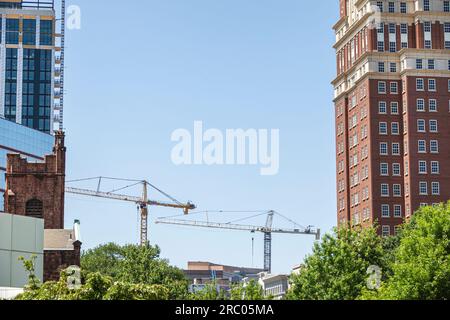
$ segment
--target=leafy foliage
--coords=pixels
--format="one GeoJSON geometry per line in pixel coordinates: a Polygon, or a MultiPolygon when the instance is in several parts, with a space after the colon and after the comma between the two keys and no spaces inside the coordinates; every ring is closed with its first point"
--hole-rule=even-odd
{"type": "Polygon", "coordinates": [[[122,283],[150,285],[161,285],[169,288],[169,295],[170,299],[184,299],[188,297],[188,283],[182,271],[179,269],[170,265],[168,261],[160,258],[161,251],[159,247],[131,245],[121,246],[111,243],[85,252],[82,256],[81,265],[84,275],[86,276],[92,273],[99,273],[103,275],[109,276],[113,279],[122,283]]]}
{"type": "MultiPolygon", "coordinates": [[[[255,280],[251,280],[247,285],[239,284],[234,285],[231,290],[231,300],[244,300],[253,301],[264,300],[266,299],[262,288],[255,280]]],[[[271,300],[270,296],[267,300],[271,300]]]]}
{"type": "Polygon", "coordinates": [[[147,285],[141,284],[137,285],[121,282],[115,282],[111,277],[102,275],[98,273],[89,274],[84,285],[77,289],[69,289],[67,282],[67,275],[62,271],[61,278],[58,282],[48,282],[33,288],[27,287],[24,293],[18,296],[17,300],[169,300],[169,290],[163,286],[157,285],[147,285]]]}
{"type": "Polygon", "coordinates": [[[392,275],[384,284],[378,292],[365,291],[362,299],[417,300],[450,300],[450,202],[436,207],[423,207],[414,215],[410,223],[404,227],[398,248],[395,253],[395,260],[392,266],[392,275]]]}
{"type": "Polygon", "coordinates": [[[292,288],[288,295],[288,299],[299,300],[353,300],[359,297],[367,282],[367,268],[372,265],[377,265],[384,269],[385,263],[382,240],[377,234],[374,228],[361,231],[355,231],[347,229],[341,229],[335,230],[335,234],[329,235],[325,235],[323,241],[319,244],[315,245],[312,255],[306,258],[304,267],[301,273],[291,278],[292,288]]]}

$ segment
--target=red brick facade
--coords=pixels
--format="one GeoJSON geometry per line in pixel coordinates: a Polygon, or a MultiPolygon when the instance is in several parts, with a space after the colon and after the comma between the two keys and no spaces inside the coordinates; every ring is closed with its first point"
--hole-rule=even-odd
{"type": "Polygon", "coordinates": [[[341,17],[336,27],[337,41],[335,46],[337,57],[337,78],[332,82],[335,86],[337,187],[337,216],[339,226],[366,227],[377,224],[381,235],[395,234],[396,227],[404,222],[422,205],[432,205],[450,200],[450,50],[445,42],[450,32],[445,33],[444,24],[450,20],[450,13],[438,12],[436,16],[446,16],[440,21],[430,21],[431,14],[420,12],[411,5],[403,16],[395,6],[395,13],[386,13],[386,6],[381,16],[384,28],[371,28],[368,17],[352,23],[350,17],[341,17]],[[424,31],[427,22],[429,30],[424,31]]]}
{"type": "MultiPolygon", "coordinates": [[[[44,218],[45,230],[57,230],[64,229],[64,206],[65,184],[65,166],[66,156],[65,137],[63,132],[55,132],[55,145],[53,150],[53,154],[45,156],[44,162],[38,163],[30,163],[18,154],[7,154],[5,205],[5,211],[12,214],[35,217],[36,218],[44,218]]],[[[64,247],[46,250],[44,247],[44,281],[58,280],[60,271],[72,265],[80,265],[80,254],[81,242],[77,241],[73,242],[73,249],[65,247],[68,241],[65,241],[64,247]]]]}
{"type": "Polygon", "coordinates": [[[44,281],[59,281],[61,271],[68,268],[70,266],[80,266],[81,242],[78,241],[74,243],[74,250],[60,251],[57,250],[53,251],[45,251],[44,256],[44,281]]]}
{"type": "MultiPolygon", "coordinates": [[[[38,210],[44,219],[45,229],[64,229],[64,201],[65,179],[65,159],[66,149],[64,145],[64,134],[58,131],[55,136],[56,141],[53,154],[45,156],[45,161],[42,163],[29,163],[18,154],[7,154],[6,189],[4,202],[6,212],[19,215],[31,215],[27,210],[27,205],[32,201],[36,201],[42,203],[42,210],[38,210]]],[[[34,209],[34,216],[41,215],[34,209]]]]}

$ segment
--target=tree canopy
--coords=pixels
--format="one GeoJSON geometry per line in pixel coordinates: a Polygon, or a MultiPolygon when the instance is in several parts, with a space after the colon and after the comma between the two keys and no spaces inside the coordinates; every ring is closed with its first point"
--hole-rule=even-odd
{"type": "Polygon", "coordinates": [[[105,276],[109,276],[116,281],[133,284],[160,285],[167,287],[169,290],[169,297],[172,299],[185,299],[188,295],[188,282],[184,275],[183,271],[170,265],[168,261],[160,258],[161,251],[159,247],[131,245],[121,246],[111,243],[84,252],[81,259],[81,268],[84,276],[94,273],[99,273],[105,276]]]}

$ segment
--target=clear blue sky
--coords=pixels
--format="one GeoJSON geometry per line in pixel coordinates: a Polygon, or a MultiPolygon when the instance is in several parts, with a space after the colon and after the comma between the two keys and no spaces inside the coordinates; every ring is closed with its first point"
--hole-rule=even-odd
{"type": "MultiPolygon", "coordinates": [[[[331,79],[335,76],[334,36],[331,28],[338,16],[338,1],[264,0],[155,0],[118,2],[102,0],[80,0],[69,3],[79,5],[82,11],[82,29],[67,32],[66,104],[65,119],[68,148],[68,178],[73,179],[103,175],[108,176],[147,179],[180,200],[193,200],[201,210],[250,210],[273,209],[304,225],[315,225],[328,232],[336,223],[334,129],[331,79]],[[207,128],[231,129],[236,128],[279,128],[281,137],[279,175],[268,177],[259,176],[259,167],[247,166],[210,167],[206,166],[175,166],[169,157],[174,144],[170,139],[171,133],[178,128],[192,129],[194,120],[202,120],[207,128]]],[[[251,233],[183,228],[150,224],[150,241],[162,248],[163,256],[182,268],[190,260],[202,260],[241,266],[251,266],[251,233]]],[[[68,228],[74,219],[81,219],[85,250],[105,242],[132,243],[138,240],[137,210],[132,204],[67,195],[66,224],[68,228]]],[[[307,237],[275,235],[273,243],[273,268],[275,272],[287,273],[311,251],[314,239],[307,237]]],[[[263,236],[255,235],[255,265],[262,266],[263,236]]],[[[177,215],[181,212],[160,208],[151,208],[152,217],[177,215]]],[[[253,223],[265,224],[263,218],[253,223]]],[[[283,225],[279,219],[274,224],[283,225]]],[[[152,193],[158,199],[164,199],[152,193]]]]}

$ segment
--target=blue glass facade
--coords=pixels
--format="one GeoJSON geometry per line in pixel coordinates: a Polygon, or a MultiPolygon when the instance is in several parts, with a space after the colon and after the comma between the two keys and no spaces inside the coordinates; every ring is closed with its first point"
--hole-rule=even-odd
{"type": "MultiPolygon", "coordinates": [[[[44,10],[36,10],[36,16],[32,16],[16,18],[16,14],[3,10],[0,6],[0,47],[1,51],[0,72],[0,85],[4,89],[3,96],[0,100],[0,117],[46,133],[53,133],[54,124],[59,122],[58,114],[60,104],[61,94],[61,69],[56,67],[61,65],[61,55],[56,47],[55,28],[55,20],[47,16],[54,16],[54,11],[44,10]]],[[[16,13],[24,13],[19,9],[16,13]]],[[[29,9],[25,13],[30,14],[29,9]]]]}
{"type": "Polygon", "coordinates": [[[5,179],[6,155],[9,153],[20,153],[31,161],[40,161],[44,155],[51,154],[54,143],[54,138],[52,135],[44,133],[10,121],[0,118],[0,187],[0,211],[3,210],[3,195],[5,187],[5,179]]]}

